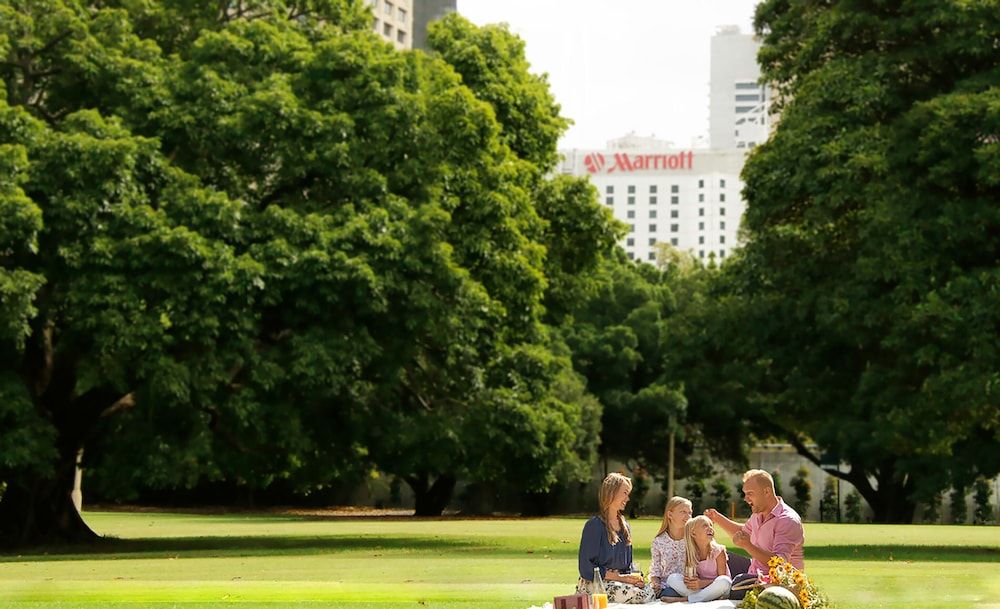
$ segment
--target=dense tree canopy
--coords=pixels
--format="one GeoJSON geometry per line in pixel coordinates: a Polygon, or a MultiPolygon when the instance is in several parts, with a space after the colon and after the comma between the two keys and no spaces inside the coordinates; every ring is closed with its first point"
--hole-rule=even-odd
{"type": "Polygon", "coordinates": [[[499,28],[483,38],[470,24],[453,19],[442,56],[397,52],[370,32],[364,3],[348,0],[239,2],[217,7],[187,2],[89,4],[70,0],[0,3],[0,208],[0,301],[3,371],[0,377],[0,478],[8,487],[0,502],[0,536],[8,542],[90,538],[68,498],[80,451],[94,482],[107,493],[125,497],[138,488],[177,488],[222,479],[259,489],[280,481],[303,492],[360,477],[376,465],[411,482],[424,512],[441,511],[456,476],[520,478],[526,488],[544,490],[556,480],[584,477],[594,455],[593,401],[572,369],[566,348],[544,326],[545,306],[580,288],[570,276],[596,266],[614,242],[617,227],[586,185],[546,182],[562,120],[542,78],[530,77],[519,40],[499,28]],[[508,60],[465,85],[461,65],[448,65],[448,53],[478,44],[501,45],[508,60]],[[570,238],[555,229],[546,209],[584,211],[570,238]],[[531,107],[504,108],[504,101],[531,93],[531,107]],[[546,271],[560,277],[550,292],[546,271]]]}
{"type": "Polygon", "coordinates": [[[777,86],[781,120],[769,142],[755,151],[744,170],[748,245],[729,266],[721,297],[734,299],[741,332],[730,335],[744,368],[745,391],[759,425],[793,441],[803,454],[818,463],[846,462],[847,470],[827,469],[858,487],[880,521],[909,522],[916,502],[954,484],[963,486],[980,474],[995,475],[1000,468],[999,344],[1000,316],[1000,138],[1000,5],[996,2],[847,2],[802,3],[768,0],[758,6],[755,23],[764,43],[760,56],[765,79],[777,86]],[[807,450],[806,440],[816,441],[826,456],[807,450]]]}

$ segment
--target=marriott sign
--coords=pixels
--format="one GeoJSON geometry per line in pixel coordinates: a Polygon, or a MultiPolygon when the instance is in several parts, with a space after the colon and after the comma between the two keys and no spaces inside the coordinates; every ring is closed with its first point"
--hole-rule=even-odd
{"type": "Polygon", "coordinates": [[[607,155],[598,152],[588,153],[583,160],[586,170],[591,174],[602,174],[625,173],[649,170],[672,170],[693,169],[693,151],[685,151],[672,154],[639,154],[617,153],[607,155]]]}

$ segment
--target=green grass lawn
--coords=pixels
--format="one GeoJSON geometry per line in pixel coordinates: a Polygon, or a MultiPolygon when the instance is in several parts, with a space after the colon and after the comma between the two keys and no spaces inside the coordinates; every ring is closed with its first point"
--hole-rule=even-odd
{"type": "MultiPolygon", "coordinates": [[[[576,554],[583,519],[479,520],[428,521],[306,518],[259,515],[212,516],[136,513],[87,513],[87,520],[97,531],[120,540],[88,550],[56,548],[18,555],[0,555],[0,606],[23,608],[115,607],[125,609],[178,607],[188,609],[234,604],[240,607],[335,607],[347,609],[403,607],[523,609],[571,592],[576,578],[576,554]]],[[[1000,527],[841,525],[806,524],[806,570],[841,609],[966,607],[1000,609],[1000,527]]],[[[637,557],[644,569],[649,563],[649,544],[659,521],[644,518],[633,523],[637,557]]]]}

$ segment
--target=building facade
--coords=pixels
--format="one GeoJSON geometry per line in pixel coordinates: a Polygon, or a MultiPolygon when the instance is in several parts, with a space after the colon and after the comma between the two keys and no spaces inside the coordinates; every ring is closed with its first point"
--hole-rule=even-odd
{"type": "Polygon", "coordinates": [[[768,88],[759,84],[760,69],[756,59],[761,44],[755,37],[741,33],[737,26],[723,26],[711,40],[710,97],[709,137],[710,147],[720,149],[750,149],[766,140],[769,133],[769,121],[768,110],[770,95],[768,88]]]}
{"type": "Polygon", "coordinates": [[[631,259],[649,262],[656,261],[657,244],[666,243],[702,259],[727,257],[736,245],[739,225],[744,209],[740,194],[743,185],[739,178],[746,150],[680,149],[667,142],[633,135],[610,142],[605,150],[564,150],[560,171],[565,174],[587,176],[598,190],[601,202],[609,207],[615,217],[630,226],[622,245],[631,259]]]}
{"type": "Polygon", "coordinates": [[[413,48],[413,34],[414,14],[413,7],[415,0],[367,0],[372,10],[374,31],[391,43],[400,50],[413,48]]]}
{"type": "Polygon", "coordinates": [[[426,49],[428,28],[430,23],[444,16],[450,12],[457,12],[457,0],[413,0],[413,10],[414,14],[413,25],[413,49],[426,49]]]}

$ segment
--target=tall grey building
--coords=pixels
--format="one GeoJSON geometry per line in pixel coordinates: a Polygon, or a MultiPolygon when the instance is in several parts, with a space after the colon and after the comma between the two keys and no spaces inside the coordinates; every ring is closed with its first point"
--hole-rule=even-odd
{"type": "Polygon", "coordinates": [[[442,17],[448,13],[457,11],[457,0],[413,0],[414,4],[413,9],[413,48],[420,49],[426,49],[428,27],[431,22],[442,17]]]}
{"type": "Polygon", "coordinates": [[[767,87],[759,84],[760,69],[756,59],[760,44],[752,35],[742,34],[737,26],[723,26],[711,40],[709,143],[712,149],[750,149],[766,140],[769,132],[768,106],[770,93],[767,87]]]}

